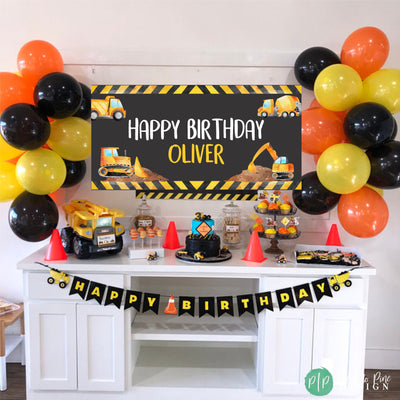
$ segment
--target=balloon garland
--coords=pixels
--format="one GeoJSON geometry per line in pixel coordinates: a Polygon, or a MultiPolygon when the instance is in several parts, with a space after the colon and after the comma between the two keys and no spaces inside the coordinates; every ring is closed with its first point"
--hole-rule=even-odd
{"type": "Polygon", "coordinates": [[[394,140],[397,133],[397,124],[392,114],[400,111],[400,69],[381,69],[389,54],[389,42],[384,32],[374,27],[364,27],[355,31],[344,41],[339,59],[334,52],[323,47],[313,47],[302,52],[295,61],[294,70],[297,79],[306,89],[314,90],[315,98],[309,109],[304,111],[302,117],[302,151],[314,155],[317,170],[302,176],[302,189],[293,191],[293,199],[299,209],[308,214],[321,214],[327,212],[337,206],[339,220],[345,230],[356,237],[367,238],[375,236],[382,232],[388,222],[389,214],[387,205],[380,193],[383,189],[394,189],[400,187],[400,142],[394,140]]]}
{"type": "Polygon", "coordinates": [[[85,159],[90,157],[91,145],[91,125],[87,120],[90,116],[90,103],[91,93],[89,88],[64,72],[63,58],[58,50],[50,43],[40,40],[35,40],[27,43],[21,48],[17,56],[18,73],[0,72],[0,181],[1,189],[0,198],[2,202],[13,200],[9,212],[9,223],[12,230],[20,239],[35,242],[48,238],[58,223],[58,211],[56,205],[50,196],[60,188],[74,186],[82,180],[86,171],[85,159]]]}

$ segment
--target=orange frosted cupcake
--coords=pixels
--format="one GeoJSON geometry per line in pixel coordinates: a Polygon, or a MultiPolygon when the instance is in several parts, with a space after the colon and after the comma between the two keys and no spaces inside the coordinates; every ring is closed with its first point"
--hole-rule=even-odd
{"type": "Polygon", "coordinates": [[[278,232],[280,236],[280,237],[285,238],[283,237],[288,237],[289,233],[287,229],[284,227],[280,227],[282,228],[279,228],[278,232]]]}
{"type": "Polygon", "coordinates": [[[268,207],[268,211],[271,212],[277,212],[278,210],[279,209],[277,204],[275,203],[271,203],[268,207]]]}

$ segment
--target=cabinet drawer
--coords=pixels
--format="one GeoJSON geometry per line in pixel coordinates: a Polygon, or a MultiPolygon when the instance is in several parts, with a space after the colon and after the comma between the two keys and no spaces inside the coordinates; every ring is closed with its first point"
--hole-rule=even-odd
{"type": "MultiPolygon", "coordinates": [[[[49,284],[46,280],[50,277],[50,273],[31,273],[25,273],[25,285],[26,297],[30,299],[37,300],[59,299],[62,300],[68,299],[77,301],[82,299],[77,294],[70,296],[69,294],[73,278],[74,277],[70,277],[70,281],[67,287],[63,289],[58,286],[58,284],[49,284]]],[[[78,274],[79,277],[104,284],[110,286],[124,287],[124,275],[100,274],[78,274]]]]}
{"type": "MultiPolygon", "coordinates": [[[[349,277],[352,283],[351,287],[341,286],[340,290],[336,292],[331,288],[332,296],[334,297],[324,296],[318,303],[312,289],[311,289],[313,296],[314,303],[306,302],[302,303],[301,307],[320,307],[318,306],[327,307],[354,307],[359,308],[366,304],[368,279],[356,278],[349,277]]],[[[307,277],[303,278],[295,278],[267,277],[261,279],[260,291],[273,291],[304,284],[323,278],[311,278],[307,277]]],[[[276,298],[273,293],[272,298],[274,303],[276,302],[276,298]]]]}

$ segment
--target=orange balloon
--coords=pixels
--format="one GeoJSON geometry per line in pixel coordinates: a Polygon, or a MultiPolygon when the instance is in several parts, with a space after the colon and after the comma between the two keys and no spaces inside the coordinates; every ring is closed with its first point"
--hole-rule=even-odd
{"type": "Polygon", "coordinates": [[[335,112],[322,108],[306,109],[302,114],[302,151],[311,154],[320,154],[326,150],[330,146],[347,141],[347,138],[344,132],[342,120],[337,116],[335,112]]]}
{"type": "Polygon", "coordinates": [[[19,103],[25,103],[34,104],[33,95],[33,87],[24,79],[16,74],[8,72],[0,72],[0,113],[4,112],[4,109],[14,104],[19,103]]]}
{"type": "Polygon", "coordinates": [[[365,186],[358,191],[348,194],[342,194],[339,201],[337,210],[340,223],[347,232],[356,237],[365,238],[374,237],[384,230],[387,224],[389,216],[389,211],[386,203],[382,196],[372,189],[365,186]]]}
{"type": "Polygon", "coordinates": [[[37,82],[43,76],[53,72],[63,72],[63,60],[60,53],[51,43],[40,40],[35,40],[27,43],[20,49],[17,58],[18,69],[22,76],[37,82]]]}
{"type": "Polygon", "coordinates": [[[355,69],[359,74],[362,79],[364,79],[372,73],[378,71],[384,64],[388,56],[390,47],[388,39],[384,32],[377,28],[373,27],[363,27],[353,32],[345,41],[342,47],[341,54],[341,62],[355,69]]]}
{"type": "MultiPolygon", "coordinates": [[[[309,109],[316,108],[323,108],[315,98],[314,98],[309,107],[309,109]]],[[[342,121],[343,122],[346,115],[349,110],[345,110],[347,111],[342,111],[334,112],[342,121]]]]}

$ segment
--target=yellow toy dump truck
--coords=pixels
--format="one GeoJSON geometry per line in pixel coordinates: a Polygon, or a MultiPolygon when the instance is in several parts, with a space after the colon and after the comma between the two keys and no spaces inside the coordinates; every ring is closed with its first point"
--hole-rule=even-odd
{"type": "Polygon", "coordinates": [[[63,228],[61,232],[61,240],[64,248],[67,253],[75,253],[78,258],[83,259],[87,259],[93,254],[105,252],[109,254],[115,254],[121,251],[123,246],[123,241],[122,236],[124,232],[124,226],[115,220],[118,217],[122,217],[125,215],[123,211],[116,209],[112,209],[83,200],[74,200],[69,204],[63,206],[68,227],[63,228]]]}
{"type": "Polygon", "coordinates": [[[134,173],[134,168],[131,164],[131,158],[127,156],[119,156],[118,151],[119,147],[102,147],[101,150],[100,163],[100,167],[98,171],[99,175],[103,177],[109,177],[124,176],[131,177],[134,173]]]}
{"type": "Polygon", "coordinates": [[[70,278],[68,274],[57,269],[53,268],[51,268],[49,272],[51,276],[46,281],[50,284],[54,284],[54,283],[58,284],[60,288],[64,288],[68,285],[70,278]]]}
{"type": "Polygon", "coordinates": [[[287,117],[292,117],[299,116],[300,112],[301,104],[298,98],[294,96],[285,95],[277,99],[274,104],[274,99],[268,99],[264,100],[263,106],[258,109],[257,115],[262,117],[275,116],[286,118],[287,117]]]}
{"type": "Polygon", "coordinates": [[[116,120],[120,120],[126,117],[126,112],[122,105],[121,101],[113,96],[108,96],[104,99],[91,99],[91,119],[94,120],[98,118],[113,118],[116,120]]]}
{"type": "Polygon", "coordinates": [[[330,281],[329,282],[334,291],[339,291],[341,286],[351,287],[352,283],[348,278],[349,278],[350,272],[345,271],[337,275],[330,277],[330,281]]]}

